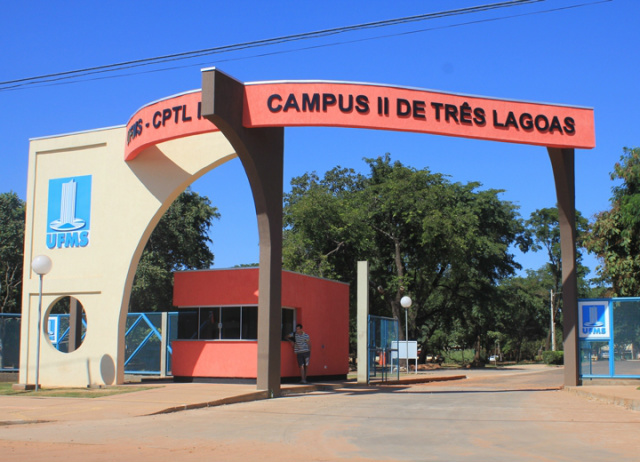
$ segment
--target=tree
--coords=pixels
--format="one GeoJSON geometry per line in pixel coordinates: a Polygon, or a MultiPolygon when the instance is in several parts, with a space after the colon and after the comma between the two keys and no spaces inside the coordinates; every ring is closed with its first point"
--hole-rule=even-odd
{"type": "Polygon", "coordinates": [[[355,201],[356,194],[363,189],[364,178],[352,170],[336,167],[325,174],[321,180],[314,171],[291,180],[292,190],[284,198],[283,260],[286,267],[308,274],[328,278],[344,278],[356,273],[353,262],[357,260],[360,250],[371,238],[372,232],[359,217],[360,211],[355,201]]]}
{"type": "Polygon", "coordinates": [[[534,359],[536,351],[523,352],[523,346],[529,342],[540,341],[540,346],[549,325],[548,293],[540,287],[539,273],[530,272],[526,278],[516,277],[507,279],[500,285],[500,289],[503,293],[500,299],[500,305],[494,307],[496,324],[495,330],[504,336],[501,343],[501,347],[513,360],[518,361],[525,359],[534,359]]]}
{"type": "MultiPolygon", "coordinates": [[[[558,209],[554,207],[534,210],[526,222],[527,230],[531,234],[533,241],[531,248],[534,252],[545,250],[549,260],[540,270],[546,272],[549,276],[546,289],[547,299],[552,304],[554,325],[560,325],[560,315],[562,304],[562,268],[558,209]]],[[[576,234],[576,263],[579,291],[579,296],[587,296],[588,285],[585,279],[589,272],[588,268],[581,264],[583,243],[584,237],[588,231],[588,222],[577,209],[575,218],[576,234]]],[[[547,350],[551,349],[551,329],[549,329],[547,340],[547,350]]],[[[551,315],[549,312],[549,325],[551,315]]]]}
{"type": "Polygon", "coordinates": [[[21,309],[21,292],[23,263],[25,219],[25,204],[15,192],[0,193],[0,313],[19,313],[21,309]]]}
{"type": "Polygon", "coordinates": [[[133,312],[158,311],[168,310],[172,307],[173,279],[173,272],[181,270],[210,268],[215,258],[208,245],[211,241],[208,235],[212,222],[220,216],[216,207],[211,206],[209,199],[188,189],[177,198],[164,215],[152,233],[146,245],[137,268],[132,289],[129,310],[133,312]]]}
{"type": "Polygon", "coordinates": [[[598,268],[598,272],[603,280],[612,284],[613,296],[640,296],[640,215],[638,211],[640,207],[640,148],[624,148],[619,162],[615,164],[611,177],[612,180],[622,180],[621,184],[612,188],[611,209],[597,214],[595,220],[585,241],[587,249],[598,256],[602,264],[598,268]]]}
{"type": "MultiPolygon", "coordinates": [[[[562,270],[559,220],[557,207],[539,209],[535,210],[527,221],[526,226],[531,233],[533,238],[533,244],[530,249],[535,252],[544,249],[548,255],[547,269],[552,275],[555,281],[554,289],[560,292],[562,279],[562,270]]],[[[588,231],[588,220],[582,216],[580,212],[576,210],[575,222],[576,230],[576,262],[578,266],[579,277],[583,279],[588,274],[589,270],[585,266],[581,265],[582,259],[582,250],[584,237],[588,231]]]]}
{"type": "MultiPolygon", "coordinates": [[[[368,260],[370,264],[371,296],[371,313],[404,319],[400,302],[402,295],[410,294],[414,302],[408,314],[410,334],[421,339],[424,348],[432,334],[438,330],[451,331],[453,325],[477,306],[483,306],[494,296],[496,283],[519,268],[508,248],[513,245],[527,246],[524,228],[514,205],[498,198],[499,190],[479,191],[480,183],[452,184],[444,175],[431,173],[428,169],[417,170],[390,160],[390,155],[365,160],[371,170],[369,176],[358,175],[351,170],[337,168],[327,173],[322,180],[315,173],[294,179],[291,193],[285,196],[284,266],[289,269],[351,282],[355,280],[355,263],[359,260],[368,260]]],[[[399,335],[404,339],[404,328],[399,335]]],[[[423,357],[428,349],[422,348],[423,357]]]]}

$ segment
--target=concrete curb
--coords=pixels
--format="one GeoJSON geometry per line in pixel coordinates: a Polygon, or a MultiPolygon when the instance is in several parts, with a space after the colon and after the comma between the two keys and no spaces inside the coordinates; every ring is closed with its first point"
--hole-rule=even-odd
{"type": "Polygon", "coordinates": [[[148,416],[172,413],[183,411],[206,408],[238,403],[268,399],[268,391],[258,391],[256,392],[223,398],[208,402],[188,404],[172,407],[148,414],[143,414],[148,416]]]}
{"type": "Polygon", "coordinates": [[[614,395],[614,394],[595,391],[591,387],[587,389],[583,387],[565,387],[565,390],[578,396],[584,397],[610,404],[614,404],[635,411],[640,411],[640,396],[637,398],[632,398],[614,395]]]}
{"type": "Polygon", "coordinates": [[[457,375],[453,376],[431,377],[402,378],[404,379],[385,381],[387,382],[377,382],[374,384],[370,384],[370,386],[384,386],[405,385],[434,382],[438,382],[458,380],[461,380],[469,378],[465,375],[457,375]]]}
{"type": "MultiPolygon", "coordinates": [[[[467,375],[461,375],[457,376],[435,377],[425,377],[411,378],[364,384],[360,384],[356,382],[327,383],[311,384],[281,389],[280,397],[290,396],[318,391],[331,391],[346,388],[371,388],[433,382],[439,382],[466,379],[467,375]]],[[[143,414],[148,416],[159,415],[191,410],[255,401],[269,399],[268,391],[265,390],[223,398],[216,400],[207,402],[187,404],[172,407],[148,414],[143,414]]]]}

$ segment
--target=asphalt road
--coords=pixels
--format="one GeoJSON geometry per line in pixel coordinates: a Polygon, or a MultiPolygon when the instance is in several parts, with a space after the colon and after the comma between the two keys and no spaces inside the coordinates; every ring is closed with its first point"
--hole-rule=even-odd
{"type": "Polygon", "coordinates": [[[177,461],[397,461],[564,461],[597,462],[614,460],[619,462],[640,460],[637,436],[640,430],[640,413],[617,406],[589,400],[557,388],[562,384],[562,369],[541,368],[503,371],[474,375],[461,381],[378,388],[344,389],[153,416],[133,417],[124,419],[30,424],[0,427],[0,460],[5,461],[177,461]]]}

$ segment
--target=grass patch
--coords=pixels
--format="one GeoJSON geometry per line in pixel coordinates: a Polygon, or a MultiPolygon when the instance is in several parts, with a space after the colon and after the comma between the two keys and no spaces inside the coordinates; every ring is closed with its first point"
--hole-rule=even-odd
{"type": "Polygon", "coordinates": [[[146,387],[136,386],[116,386],[104,388],[42,388],[38,391],[32,390],[14,390],[11,383],[0,383],[0,395],[9,395],[49,397],[84,398],[95,398],[134,392],[157,388],[150,386],[146,387]]]}

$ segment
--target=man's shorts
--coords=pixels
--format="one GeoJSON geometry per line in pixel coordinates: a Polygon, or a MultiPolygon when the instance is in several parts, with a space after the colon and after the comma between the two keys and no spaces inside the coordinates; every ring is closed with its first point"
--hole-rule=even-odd
{"type": "Polygon", "coordinates": [[[299,366],[308,366],[310,361],[310,351],[306,351],[308,352],[303,352],[297,353],[297,361],[299,366]]]}

